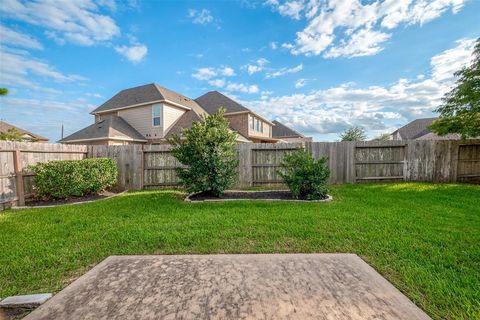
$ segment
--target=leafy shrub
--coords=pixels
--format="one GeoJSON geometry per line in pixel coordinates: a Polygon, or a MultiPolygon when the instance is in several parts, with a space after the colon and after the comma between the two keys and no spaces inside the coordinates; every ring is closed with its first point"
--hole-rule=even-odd
{"type": "Polygon", "coordinates": [[[328,191],[327,183],[330,173],[327,163],[327,158],[325,157],[315,160],[310,153],[309,153],[301,149],[289,154],[285,155],[282,161],[281,166],[282,169],[278,171],[284,182],[288,187],[295,198],[310,200],[326,199],[328,191]]]}
{"type": "Polygon", "coordinates": [[[72,160],[52,161],[45,163],[39,163],[28,168],[35,174],[34,181],[34,188],[35,196],[39,198],[50,199],[58,199],[88,195],[97,193],[107,188],[115,185],[117,180],[117,168],[114,160],[107,158],[93,158],[81,160],[72,160]]]}
{"type": "Polygon", "coordinates": [[[237,173],[238,162],[235,149],[236,134],[230,130],[228,120],[224,117],[225,109],[221,108],[214,114],[204,117],[202,122],[193,122],[191,129],[182,129],[182,136],[177,135],[168,140],[172,147],[172,154],[186,167],[182,168],[177,168],[177,173],[184,187],[190,192],[204,192],[218,197],[222,195],[224,191],[234,184],[237,173]]]}

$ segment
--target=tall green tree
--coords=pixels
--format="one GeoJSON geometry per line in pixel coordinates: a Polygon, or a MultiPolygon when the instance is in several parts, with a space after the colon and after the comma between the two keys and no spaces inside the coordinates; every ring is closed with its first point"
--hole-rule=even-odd
{"type": "Polygon", "coordinates": [[[454,74],[457,78],[455,87],[443,97],[443,104],[435,111],[440,113],[440,118],[430,126],[430,130],[440,135],[445,135],[451,133],[455,133],[460,134],[463,138],[480,136],[480,37],[476,42],[474,49],[472,63],[458,71],[454,74]]]}
{"type": "Polygon", "coordinates": [[[342,141],[362,141],[366,140],[366,135],[364,129],[360,127],[356,126],[348,128],[340,135],[341,142],[342,141]]]}
{"type": "Polygon", "coordinates": [[[3,96],[8,94],[8,89],[6,88],[0,88],[0,96],[3,96]]]}
{"type": "Polygon", "coordinates": [[[218,197],[222,195],[224,191],[233,185],[237,176],[237,172],[238,162],[235,148],[236,138],[236,134],[229,129],[229,121],[224,117],[225,109],[221,108],[214,114],[205,116],[201,122],[193,122],[191,129],[182,129],[182,135],[177,135],[168,140],[172,147],[172,154],[186,167],[177,169],[177,173],[184,187],[190,192],[204,192],[218,197]]]}

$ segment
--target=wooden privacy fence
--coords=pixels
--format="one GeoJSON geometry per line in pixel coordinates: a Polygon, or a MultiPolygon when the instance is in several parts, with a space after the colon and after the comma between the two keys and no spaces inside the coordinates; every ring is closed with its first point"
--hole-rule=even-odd
{"type": "MultiPolygon", "coordinates": [[[[419,140],[404,141],[332,142],[285,143],[273,144],[237,144],[239,164],[238,187],[263,186],[273,186],[283,184],[277,172],[284,155],[302,146],[317,159],[324,156],[328,157],[328,163],[331,171],[330,184],[347,183],[410,181],[459,182],[480,183],[480,140],[439,140],[435,141],[419,140]]],[[[90,146],[88,146],[88,157],[110,157],[116,159],[119,170],[119,185],[126,189],[140,189],[177,186],[179,182],[174,169],[180,165],[170,152],[170,145],[90,146]]]]}
{"type": "Polygon", "coordinates": [[[87,156],[87,146],[34,143],[14,142],[0,141],[0,210],[13,205],[23,206],[32,195],[33,187],[32,189],[33,175],[28,170],[28,166],[40,162],[47,162],[53,160],[71,160],[82,159],[87,156]]]}
{"type": "MultiPolygon", "coordinates": [[[[239,162],[237,187],[264,186],[274,186],[283,184],[277,173],[284,155],[302,146],[317,159],[324,156],[328,157],[328,163],[331,171],[330,184],[344,183],[385,182],[404,181],[456,182],[480,183],[480,140],[439,140],[435,141],[421,140],[403,141],[333,142],[282,143],[278,144],[237,144],[239,162]]],[[[119,169],[118,184],[120,188],[134,190],[177,186],[179,182],[175,169],[180,165],[170,152],[170,145],[83,146],[0,142],[0,184],[1,194],[0,199],[2,207],[14,204],[20,204],[31,195],[32,177],[25,169],[28,165],[41,161],[72,159],[81,159],[87,157],[108,157],[115,160],[119,169]]]]}

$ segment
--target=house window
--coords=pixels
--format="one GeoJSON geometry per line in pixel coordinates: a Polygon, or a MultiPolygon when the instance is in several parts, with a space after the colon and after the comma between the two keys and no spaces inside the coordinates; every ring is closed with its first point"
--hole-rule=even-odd
{"type": "Polygon", "coordinates": [[[162,110],[161,105],[153,105],[152,108],[152,121],[153,127],[157,127],[161,126],[161,116],[162,110]]]}
{"type": "Polygon", "coordinates": [[[252,116],[250,118],[250,129],[255,131],[258,132],[263,132],[263,121],[256,117],[252,116]]]}
{"type": "Polygon", "coordinates": [[[255,118],[255,131],[260,132],[264,131],[263,130],[263,124],[261,120],[257,118],[255,118]]]}

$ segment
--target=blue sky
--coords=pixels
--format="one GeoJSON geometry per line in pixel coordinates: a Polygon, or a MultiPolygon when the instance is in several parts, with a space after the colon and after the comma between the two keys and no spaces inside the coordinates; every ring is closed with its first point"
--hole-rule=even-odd
{"type": "Polygon", "coordinates": [[[0,98],[0,117],[4,120],[50,138],[53,142],[60,138],[63,123],[66,135],[91,124],[94,118],[88,113],[122,89],[154,82],[193,98],[213,89],[225,93],[262,115],[285,123],[318,141],[334,141],[345,128],[355,125],[364,127],[371,138],[385,132],[390,132],[415,118],[431,116],[441,97],[454,83],[453,72],[469,62],[474,42],[480,35],[480,1],[452,0],[397,0],[375,1],[342,0],[280,1],[144,1],[84,0],[31,1],[3,0],[0,9],[0,86],[10,88],[10,95],[0,98]]]}

